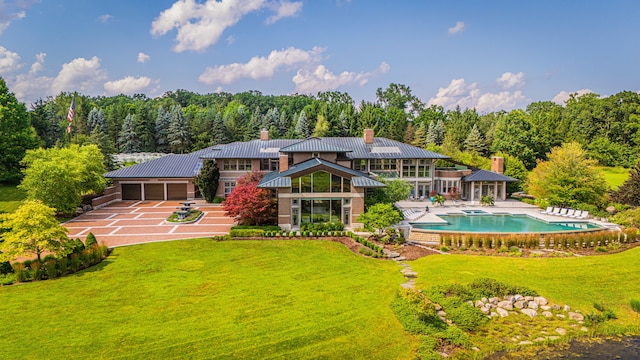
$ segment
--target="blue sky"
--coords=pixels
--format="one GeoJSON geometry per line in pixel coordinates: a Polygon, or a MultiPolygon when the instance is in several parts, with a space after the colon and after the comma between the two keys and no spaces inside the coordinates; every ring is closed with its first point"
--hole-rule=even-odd
{"type": "Polygon", "coordinates": [[[637,19],[640,1],[460,1],[297,0],[155,0],[151,1],[45,0],[0,0],[0,73],[19,100],[29,103],[39,98],[75,91],[89,95],[144,94],[154,97],[179,88],[201,93],[257,90],[267,94],[315,93],[322,91],[346,91],[356,100],[374,101],[376,89],[394,83],[406,84],[425,103],[453,107],[474,107],[481,112],[522,108],[531,102],[551,100],[561,103],[572,93],[594,92],[606,96],[625,90],[640,91],[640,23],[637,19]]]}

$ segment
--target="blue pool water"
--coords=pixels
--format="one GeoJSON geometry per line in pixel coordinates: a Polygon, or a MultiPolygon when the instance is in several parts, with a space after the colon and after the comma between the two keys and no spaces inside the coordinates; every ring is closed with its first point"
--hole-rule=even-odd
{"type": "Polygon", "coordinates": [[[581,231],[600,228],[599,226],[586,222],[573,222],[569,221],[556,223],[550,223],[525,215],[497,214],[490,214],[484,215],[480,214],[458,215],[437,215],[448,223],[446,224],[411,223],[411,225],[417,229],[435,230],[461,232],[493,232],[516,233],[539,233],[556,232],[581,231]]]}

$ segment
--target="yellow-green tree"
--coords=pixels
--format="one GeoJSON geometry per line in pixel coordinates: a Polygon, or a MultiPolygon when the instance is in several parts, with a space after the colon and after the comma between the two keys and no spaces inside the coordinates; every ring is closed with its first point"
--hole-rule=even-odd
{"type": "Polygon", "coordinates": [[[580,204],[588,204],[597,205],[603,200],[608,188],[606,181],[595,167],[597,161],[588,159],[585,153],[579,144],[574,141],[555,148],[548,154],[548,161],[538,161],[536,168],[528,175],[527,188],[528,192],[539,200],[545,200],[551,205],[557,205],[570,207],[580,204]]]}
{"type": "Polygon", "coordinates": [[[55,217],[55,210],[39,201],[35,200],[26,200],[15,212],[2,215],[2,227],[8,231],[2,234],[2,242],[0,242],[0,259],[7,261],[13,260],[19,257],[29,255],[36,255],[40,262],[42,252],[50,252],[57,255],[65,255],[65,245],[69,240],[66,234],[68,231],[65,227],[61,226],[55,217]]]}

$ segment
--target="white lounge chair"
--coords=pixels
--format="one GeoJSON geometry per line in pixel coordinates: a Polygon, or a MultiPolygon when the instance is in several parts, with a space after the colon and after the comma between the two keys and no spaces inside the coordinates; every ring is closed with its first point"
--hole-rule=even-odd
{"type": "Polygon", "coordinates": [[[566,214],[565,214],[561,216],[569,217],[573,216],[574,212],[575,214],[575,209],[569,209],[566,214]]]}
{"type": "Polygon", "coordinates": [[[543,214],[551,214],[553,210],[553,207],[549,206],[548,208],[547,206],[547,209],[543,211],[540,212],[543,214]]]}
{"type": "Polygon", "coordinates": [[[554,207],[553,212],[549,214],[552,215],[560,215],[561,209],[559,208],[554,207]]]}
{"type": "Polygon", "coordinates": [[[569,216],[569,217],[576,218],[580,217],[581,216],[583,211],[581,210],[576,210],[574,214],[569,216]]]}
{"type": "Polygon", "coordinates": [[[579,217],[575,217],[581,219],[586,219],[589,215],[589,211],[583,211],[581,215],[579,217]]]}
{"type": "Polygon", "coordinates": [[[559,211],[561,212],[557,215],[561,216],[565,216],[567,214],[568,210],[567,208],[563,208],[559,211]]]}

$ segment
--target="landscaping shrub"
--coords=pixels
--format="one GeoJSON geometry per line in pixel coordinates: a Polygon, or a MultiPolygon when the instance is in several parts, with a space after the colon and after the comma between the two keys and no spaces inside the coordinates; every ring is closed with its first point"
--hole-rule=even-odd
{"type": "Polygon", "coordinates": [[[32,278],[37,281],[42,280],[43,276],[42,264],[40,262],[36,261],[32,261],[30,265],[30,269],[32,274],[32,278]]]}
{"type": "Polygon", "coordinates": [[[230,235],[235,238],[236,237],[260,237],[264,235],[264,230],[260,229],[231,229],[230,231],[230,235]]]}
{"type": "Polygon", "coordinates": [[[77,238],[73,240],[73,244],[71,244],[72,248],[72,253],[76,254],[80,254],[85,248],[85,244],[78,238],[77,238]]]}
{"type": "Polygon", "coordinates": [[[68,258],[64,257],[57,260],[57,262],[58,271],[61,275],[65,275],[68,271],[68,266],[69,262],[68,258]]]}
{"type": "Polygon", "coordinates": [[[83,268],[90,266],[91,262],[90,254],[88,249],[84,249],[79,255],[80,266],[83,268]]]}
{"type": "Polygon", "coordinates": [[[7,262],[0,262],[0,275],[3,275],[13,273],[14,271],[9,261],[5,261],[7,262]]]}
{"type": "Polygon", "coordinates": [[[446,299],[446,301],[440,304],[444,307],[447,314],[447,318],[451,320],[460,328],[467,331],[473,331],[488,322],[488,318],[480,309],[476,308],[456,297],[451,297],[446,299]]]}
{"type": "Polygon", "coordinates": [[[362,247],[361,246],[358,250],[359,253],[366,256],[372,257],[376,254],[373,251],[368,248],[362,247]]]}
{"type": "Polygon", "coordinates": [[[0,275],[0,285],[4,286],[9,285],[11,285],[17,281],[15,273],[6,273],[8,274],[4,274],[0,275]]]}
{"type": "Polygon", "coordinates": [[[86,248],[90,247],[94,245],[97,245],[97,241],[93,233],[91,232],[89,232],[85,240],[85,246],[86,248]]]}
{"type": "Polygon", "coordinates": [[[57,277],[58,275],[56,265],[56,261],[55,259],[52,259],[45,261],[44,266],[45,264],[45,271],[48,279],[53,279],[57,277]]]}
{"type": "Polygon", "coordinates": [[[630,302],[631,308],[636,312],[640,313],[640,300],[636,299],[631,299],[630,302]]]}
{"type": "Polygon", "coordinates": [[[239,229],[237,230],[246,229],[260,229],[264,231],[281,231],[280,227],[276,225],[238,225],[231,227],[231,230],[234,230],[239,229]]]}
{"type": "Polygon", "coordinates": [[[444,252],[448,252],[450,249],[446,246],[441,246],[440,249],[440,251],[444,252]]]}
{"type": "Polygon", "coordinates": [[[451,326],[446,329],[442,335],[442,338],[451,344],[455,346],[460,346],[466,348],[470,348],[470,340],[468,335],[463,331],[459,328],[455,326],[451,326]]]}
{"type": "Polygon", "coordinates": [[[470,300],[479,299],[483,297],[501,297],[509,295],[519,294],[525,296],[538,296],[537,292],[526,287],[510,285],[490,278],[480,278],[474,280],[468,285],[471,291],[472,297],[464,300],[470,300]]]}
{"type": "Polygon", "coordinates": [[[595,302],[592,306],[601,313],[590,313],[585,315],[585,322],[590,325],[594,325],[600,323],[613,319],[617,319],[617,317],[613,310],[606,308],[601,304],[595,302]]]}
{"type": "Polygon", "coordinates": [[[24,282],[29,280],[29,274],[25,267],[23,263],[14,263],[13,266],[14,274],[17,282],[24,282]]]}
{"type": "Polygon", "coordinates": [[[80,254],[76,253],[73,254],[72,253],[69,259],[71,261],[69,262],[71,271],[74,272],[78,271],[80,268],[81,267],[80,254]]]}

